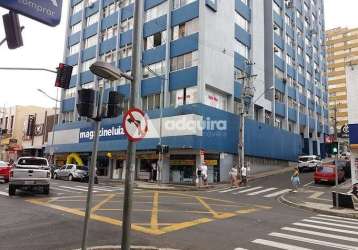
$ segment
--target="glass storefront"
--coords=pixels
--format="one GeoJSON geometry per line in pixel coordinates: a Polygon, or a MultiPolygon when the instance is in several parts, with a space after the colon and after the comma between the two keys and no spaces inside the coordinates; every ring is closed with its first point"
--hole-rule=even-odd
{"type": "Polygon", "coordinates": [[[194,183],[194,179],[196,168],[196,156],[194,155],[172,155],[171,154],[169,163],[170,167],[170,172],[169,181],[172,183],[194,183]]]}

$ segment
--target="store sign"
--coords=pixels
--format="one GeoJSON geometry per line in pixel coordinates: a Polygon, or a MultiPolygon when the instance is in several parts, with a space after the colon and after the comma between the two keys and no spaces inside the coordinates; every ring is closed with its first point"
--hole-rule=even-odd
{"type": "Polygon", "coordinates": [[[195,166],[196,164],[195,165],[195,160],[185,159],[173,159],[175,160],[170,160],[170,165],[173,166],[195,166]]]}
{"type": "Polygon", "coordinates": [[[36,125],[35,126],[34,135],[37,136],[43,135],[44,131],[43,132],[44,128],[44,124],[38,124],[36,125]]]}
{"type": "MultiPolygon", "coordinates": [[[[105,126],[102,126],[99,132],[99,139],[102,140],[117,140],[124,139],[125,137],[124,129],[119,125],[109,125],[105,126]]],[[[89,142],[93,140],[94,136],[94,132],[93,128],[81,128],[79,132],[79,141],[80,143],[85,142],[89,142]]]]}

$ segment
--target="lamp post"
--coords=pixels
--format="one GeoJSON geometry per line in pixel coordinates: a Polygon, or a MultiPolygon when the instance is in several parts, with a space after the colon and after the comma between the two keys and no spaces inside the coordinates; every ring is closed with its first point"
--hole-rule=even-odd
{"type": "Polygon", "coordinates": [[[54,144],[55,128],[57,117],[58,103],[60,102],[58,99],[59,90],[57,88],[56,94],[56,98],[54,98],[49,95],[44,91],[41,89],[37,89],[37,91],[41,93],[50,99],[55,101],[54,117],[53,121],[52,132],[51,145],[50,149],[51,161],[53,165],[54,163],[54,150],[53,146],[54,144]]]}

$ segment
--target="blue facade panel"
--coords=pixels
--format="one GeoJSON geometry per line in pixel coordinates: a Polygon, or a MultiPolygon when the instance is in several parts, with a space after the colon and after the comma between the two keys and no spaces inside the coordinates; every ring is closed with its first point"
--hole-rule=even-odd
{"type": "Polygon", "coordinates": [[[310,117],[309,120],[309,125],[310,131],[314,131],[316,127],[315,119],[314,119],[310,117]]]}
{"type": "Polygon", "coordinates": [[[285,85],[282,80],[283,79],[279,79],[275,78],[275,88],[280,91],[280,92],[285,93],[285,85]]]}
{"type": "Polygon", "coordinates": [[[170,56],[171,58],[185,54],[189,53],[190,52],[198,50],[198,43],[199,35],[200,34],[196,33],[189,36],[184,37],[180,39],[174,40],[176,41],[171,42],[170,47],[170,56]]]}
{"type": "Polygon", "coordinates": [[[301,94],[299,94],[299,100],[300,104],[304,105],[305,107],[306,105],[306,96],[305,96],[301,94]]]}
{"type": "Polygon", "coordinates": [[[133,17],[134,9],[134,4],[131,4],[127,6],[123,8],[122,7],[121,17],[121,21],[123,21],[132,17],[133,17]]]}
{"type": "Polygon", "coordinates": [[[131,69],[131,61],[132,57],[131,56],[129,57],[125,57],[127,58],[120,59],[118,64],[120,69],[124,72],[130,71],[131,69]]]}
{"type": "Polygon", "coordinates": [[[285,62],[280,58],[276,55],[274,57],[275,66],[282,71],[286,70],[285,69],[285,62]]]}
{"type": "Polygon", "coordinates": [[[99,54],[102,55],[112,50],[116,49],[116,41],[117,37],[112,37],[112,38],[105,40],[101,43],[100,42],[100,47],[99,54]]]}
{"type": "Polygon", "coordinates": [[[91,6],[85,8],[85,16],[87,17],[92,15],[97,12],[98,12],[99,8],[99,1],[97,1],[93,3],[92,2],[91,6]]]}
{"type": "Polygon", "coordinates": [[[67,98],[69,99],[64,99],[61,104],[61,112],[70,112],[74,111],[75,102],[75,98],[67,98]]]}
{"type": "Polygon", "coordinates": [[[275,102],[275,109],[276,115],[278,115],[282,117],[286,117],[286,105],[283,103],[279,102],[275,102]]]}
{"type": "Polygon", "coordinates": [[[245,4],[240,0],[235,0],[235,10],[243,17],[248,21],[251,21],[251,9],[245,4]]]}
{"type": "Polygon", "coordinates": [[[247,59],[239,54],[235,52],[234,53],[234,66],[239,69],[243,71],[246,71],[247,73],[251,73],[251,66],[249,67],[248,68],[246,63],[247,59]]]}
{"type": "Polygon", "coordinates": [[[275,3],[282,8],[283,8],[283,0],[274,0],[275,3]]]}
{"type": "Polygon", "coordinates": [[[167,15],[164,15],[160,17],[145,23],[144,22],[143,29],[143,37],[147,37],[159,32],[166,30],[167,26],[167,15]]]}
{"type": "Polygon", "coordinates": [[[293,39],[294,39],[294,30],[288,25],[286,25],[286,31],[287,35],[293,39]]]}
{"type": "Polygon", "coordinates": [[[298,155],[302,154],[301,153],[302,145],[300,136],[277,128],[248,119],[247,119],[245,123],[245,154],[252,156],[261,157],[265,157],[275,159],[297,161],[298,155]]]}
{"type": "Polygon", "coordinates": [[[143,65],[148,65],[159,62],[165,60],[166,52],[166,45],[162,45],[155,48],[148,50],[144,51],[143,54],[142,61],[143,65]]]}
{"type": "Polygon", "coordinates": [[[131,97],[130,96],[130,84],[127,84],[123,85],[117,86],[117,91],[121,94],[125,96],[127,98],[131,97]]]}
{"type": "Polygon", "coordinates": [[[302,56],[298,55],[297,58],[298,64],[302,66],[303,68],[304,64],[304,58],[302,56]]]}
{"type": "Polygon", "coordinates": [[[117,24],[118,20],[118,12],[116,12],[111,15],[102,19],[101,22],[101,29],[104,30],[116,24],[117,24]]]}
{"type": "Polygon", "coordinates": [[[92,47],[86,49],[82,51],[82,62],[96,57],[96,46],[92,46],[92,47]]]}
{"type": "Polygon", "coordinates": [[[294,50],[290,45],[286,44],[286,50],[288,54],[289,56],[290,54],[290,57],[294,59],[295,57],[295,51],[294,50]]]}
{"type": "Polygon", "coordinates": [[[69,88],[75,87],[77,82],[77,75],[72,75],[71,78],[69,86],[69,88]]]}
{"type": "Polygon", "coordinates": [[[156,6],[166,1],[167,0],[145,0],[144,3],[144,10],[147,10],[156,6]]]}
{"type": "Polygon", "coordinates": [[[287,66],[287,72],[288,76],[289,76],[294,79],[296,79],[296,71],[292,66],[288,65],[287,66]]]}
{"type": "Polygon", "coordinates": [[[239,26],[236,23],[235,25],[235,38],[242,43],[248,47],[251,48],[251,35],[239,26]]]}
{"type": "Polygon", "coordinates": [[[313,111],[314,109],[314,101],[308,98],[308,108],[313,111]]]}
{"type": "Polygon", "coordinates": [[[299,113],[299,120],[301,125],[307,125],[307,115],[303,114],[304,113],[299,113]]]}
{"type": "Polygon", "coordinates": [[[350,142],[351,146],[353,144],[358,144],[358,124],[349,124],[349,134],[350,142]]]}
{"type": "Polygon", "coordinates": [[[197,85],[198,73],[198,67],[192,67],[190,68],[177,71],[171,72],[169,76],[169,91],[178,90],[176,89],[181,89],[197,85]]]}
{"type": "Polygon", "coordinates": [[[131,44],[132,42],[133,30],[129,30],[125,32],[120,34],[120,46],[122,47],[128,44],[131,44]]]}
{"type": "Polygon", "coordinates": [[[93,36],[97,34],[97,28],[98,24],[96,23],[94,24],[93,24],[86,28],[85,27],[83,35],[84,39],[85,39],[89,37],[93,36]]]}
{"type": "Polygon", "coordinates": [[[241,99],[242,87],[242,83],[241,83],[237,81],[235,81],[234,84],[234,97],[239,99],[240,97],[241,99]]]}
{"type": "Polygon", "coordinates": [[[283,23],[283,18],[277,14],[278,13],[273,12],[273,17],[274,23],[280,27],[282,29],[283,29],[283,25],[284,21],[283,23]]]}
{"type": "Polygon", "coordinates": [[[291,121],[296,122],[297,120],[297,110],[293,109],[289,107],[288,108],[288,119],[291,121]]]}
{"type": "Polygon", "coordinates": [[[66,58],[66,64],[73,66],[77,64],[78,62],[78,58],[79,54],[77,53],[75,54],[74,54],[66,58]]]}
{"type": "Polygon", "coordinates": [[[298,83],[302,86],[304,87],[305,85],[305,80],[304,76],[302,76],[299,72],[298,75],[298,83]]]}
{"type": "Polygon", "coordinates": [[[81,34],[80,30],[79,32],[76,33],[68,37],[68,46],[71,46],[75,44],[79,43],[81,34]]]}
{"type": "Polygon", "coordinates": [[[321,97],[322,95],[321,89],[317,87],[316,88],[316,96],[321,97]]]}
{"type": "Polygon", "coordinates": [[[82,20],[82,10],[81,10],[70,17],[70,25],[72,26],[78,23],[82,20]]]}
{"type": "Polygon", "coordinates": [[[284,47],[284,42],[283,38],[276,34],[274,34],[274,41],[275,45],[282,49],[283,51],[284,47]]]}
{"type": "Polygon", "coordinates": [[[298,37],[298,39],[297,39],[299,47],[301,47],[303,50],[304,45],[304,41],[302,37],[298,37]]]}
{"type": "Polygon", "coordinates": [[[86,83],[94,81],[94,76],[90,71],[87,71],[80,73],[80,83],[81,85],[86,83]]]}
{"type": "Polygon", "coordinates": [[[294,99],[295,101],[296,99],[296,89],[292,87],[288,86],[287,88],[288,96],[294,99]]]}
{"type": "Polygon", "coordinates": [[[161,91],[161,84],[163,84],[163,78],[159,77],[151,77],[153,78],[146,79],[141,81],[141,96],[146,96],[154,94],[159,94],[161,91]]]}
{"type": "Polygon", "coordinates": [[[195,18],[199,17],[199,0],[196,0],[198,1],[186,5],[180,8],[173,11],[171,15],[171,25],[172,27],[191,20],[195,18]]]}

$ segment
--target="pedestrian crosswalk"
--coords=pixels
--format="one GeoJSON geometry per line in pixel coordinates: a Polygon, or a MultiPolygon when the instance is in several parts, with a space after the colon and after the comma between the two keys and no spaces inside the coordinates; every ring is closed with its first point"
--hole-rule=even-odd
{"type": "Polygon", "coordinates": [[[291,191],[291,189],[280,189],[276,187],[272,187],[254,186],[245,186],[243,187],[231,187],[219,188],[207,191],[207,192],[211,193],[215,192],[223,194],[224,193],[229,193],[233,195],[238,195],[257,196],[261,196],[267,198],[274,198],[284,194],[291,191]]]}
{"type": "Polygon", "coordinates": [[[252,249],[276,249],[299,250],[326,249],[341,249],[358,250],[358,219],[345,218],[331,215],[318,214],[283,227],[276,231],[268,233],[266,236],[253,240],[244,248],[239,247],[234,249],[243,249],[247,250],[252,249]]]}

